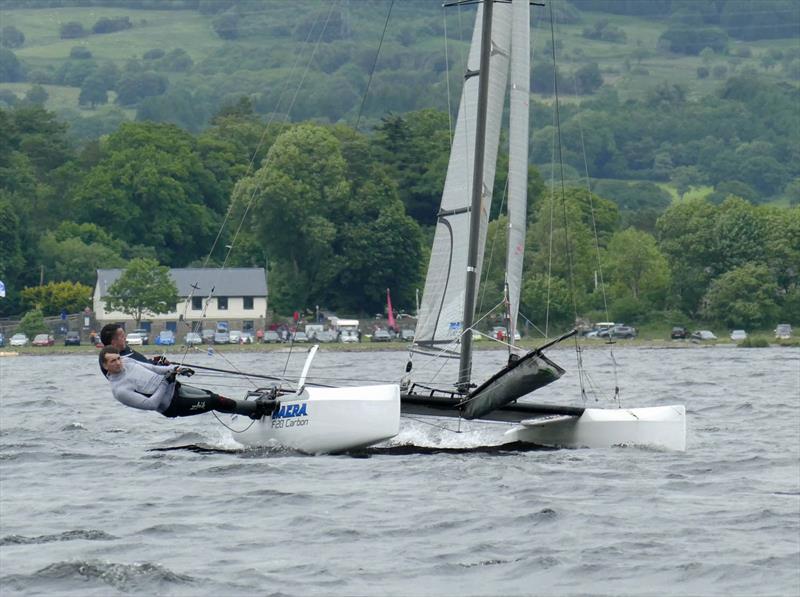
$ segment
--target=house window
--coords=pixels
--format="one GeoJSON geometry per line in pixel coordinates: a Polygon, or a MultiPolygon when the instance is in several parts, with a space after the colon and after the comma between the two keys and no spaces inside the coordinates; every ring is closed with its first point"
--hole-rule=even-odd
{"type": "Polygon", "coordinates": [[[218,297],[217,300],[217,305],[219,310],[228,310],[228,297],[218,297]]]}
{"type": "Polygon", "coordinates": [[[253,310],[254,306],[254,304],[253,297],[243,297],[243,309],[246,310],[253,310]]]}
{"type": "Polygon", "coordinates": [[[192,297],[192,310],[202,310],[202,307],[203,297],[192,297]]]}
{"type": "Polygon", "coordinates": [[[242,325],[243,331],[252,332],[254,328],[254,322],[251,320],[244,320],[242,325]]]}

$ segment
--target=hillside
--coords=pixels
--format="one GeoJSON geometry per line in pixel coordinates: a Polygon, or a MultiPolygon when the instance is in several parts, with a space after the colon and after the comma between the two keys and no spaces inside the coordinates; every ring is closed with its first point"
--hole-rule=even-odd
{"type": "MultiPolygon", "coordinates": [[[[395,4],[387,23],[388,1],[319,3],[314,0],[239,2],[94,2],[95,6],[69,6],[75,2],[27,2],[7,0],[1,4],[4,28],[13,27],[24,35],[24,44],[9,48],[19,65],[12,69],[6,53],[0,69],[0,88],[21,99],[32,84],[43,84],[48,95],[45,105],[71,123],[82,117],[108,122],[104,132],[112,131],[121,116],[111,108],[115,100],[129,118],[134,110],[143,118],[172,121],[195,132],[206,127],[212,114],[242,95],[253,96],[257,112],[301,120],[309,118],[354,124],[366,92],[362,118],[374,122],[389,112],[405,112],[426,108],[447,109],[447,84],[444,74],[449,62],[451,97],[457,97],[475,7],[441,9],[438,2],[410,0],[395,4]],[[121,93],[93,105],[78,103],[81,88],[96,86],[121,93]],[[107,33],[92,33],[101,20],[126,20],[130,27],[107,33]],[[74,37],[64,38],[66,24],[81,26],[74,37]],[[374,60],[384,24],[387,30],[379,58],[374,60]],[[172,10],[141,9],[133,6],[183,8],[172,10]],[[367,94],[367,84],[373,64],[376,68],[367,94]]],[[[594,85],[585,92],[614,89],[622,99],[640,99],[662,81],[684,86],[691,100],[711,93],[726,77],[751,69],[771,81],[800,81],[800,51],[795,38],[741,41],[730,37],[724,51],[687,55],[664,50],[661,38],[673,23],[664,15],[629,16],[604,12],[580,12],[571,4],[557,1],[555,12],[557,54],[565,102],[574,88],[572,73],[596,62],[603,86],[594,85]]],[[[547,87],[552,71],[548,9],[536,7],[533,18],[535,28],[534,83],[547,87]]],[[[89,138],[97,128],[75,126],[75,138],[89,138]]],[[[9,94],[2,94],[0,102],[14,103],[9,94]]],[[[538,98],[550,98],[548,89],[538,98]]]]}

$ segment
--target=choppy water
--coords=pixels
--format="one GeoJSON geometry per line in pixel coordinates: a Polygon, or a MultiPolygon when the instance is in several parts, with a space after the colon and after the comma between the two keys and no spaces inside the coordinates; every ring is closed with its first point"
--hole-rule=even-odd
{"type": "MultiPolygon", "coordinates": [[[[93,356],[0,358],[0,590],[3,594],[318,595],[800,595],[800,350],[715,348],[664,350],[619,348],[616,353],[625,406],[686,403],[689,417],[688,452],[676,453],[634,448],[599,450],[511,451],[478,449],[498,441],[494,426],[456,434],[408,420],[396,440],[359,456],[306,456],[278,450],[236,451],[228,432],[210,415],[177,421],[123,407],[112,398],[93,356]],[[187,445],[232,450],[228,452],[153,449],[187,445]]],[[[320,376],[348,375],[368,379],[396,379],[405,361],[404,353],[319,353],[314,370],[320,376]]],[[[286,354],[237,354],[226,358],[246,372],[282,369],[286,354]]],[[[589,350],[584,358],[601,387],[614,381],[607,353],[589,350]]],[[[575,403],[575,375],[542,391],[539,400],[575,403]]],[[[476,369],[487,374],[503,353],[480,352],[476,369]]],[[[550,354],[571,368],[575,358],[567,350],[550,354]]],[[[228,367],[224,361],[202,355],[190,361],[228,367]]],[[[296,375],[303,362],[293,359],[288,370],[296,375]]]]}

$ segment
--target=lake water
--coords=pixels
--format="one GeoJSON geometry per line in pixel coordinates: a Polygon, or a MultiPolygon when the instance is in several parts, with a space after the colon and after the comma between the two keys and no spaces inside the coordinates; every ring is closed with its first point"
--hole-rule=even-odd
{"type": "MultiPolygon", "coordinates": [[[[312,457],[274,449],[241,451],[211,414],[178,421],[124,407],[113,399],[93,355],[0,358],[0,593],[4,595],[255,595],[800,595],[800,349],[719,347],[677,350],[618,347],[615,354],[624,407],[685,403],[688,417],[688,451],[680,453],[630,447],[601,450],[515,451],[484,447],[497,442],[504,428],[488,425],[457,433],[406,420],[398,438],[360,455],[312,457]],[[162,450],[186,445],[213,448],[218,451],[162,450]]],[[[404,352],[322,353],[315,360],[315,375],[396,381],[407,357],[404,352]]],[[[192,356],[187,362],[270,374],[284,369],[286,353],[192,356]]],[[[599,387],[614,387],[609,353],[589,349],[583,358],[599,387]]],[[[537,401],[579,404],[573,373],[538,393],[537,401]]],[[[504,356],[500,352],[478,352],[475,372],[486,375],[504,356]]],[[[574,370],[575,355],[566,349],[548,352],[561,365],[574,370]]],[[[297,376],[303,357],[293,355],[286,371],[297,376]]],[[[225,384],[229,396],[244,393],[242,381],[225,384]]],[[[225,379],[195,376],[198,385],[222,384],[225,379]]]]}

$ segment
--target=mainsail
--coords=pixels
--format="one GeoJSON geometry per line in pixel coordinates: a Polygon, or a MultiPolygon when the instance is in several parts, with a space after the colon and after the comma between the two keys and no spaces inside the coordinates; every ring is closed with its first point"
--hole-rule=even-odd
{"type": "MultiPolygon", "coordinates": [[[[471,321],[474,313],[465,312],[466,297],[475,292],[466,286],[480,277],[499,142],[501,119],[509,68],[511,72],[510,168],[509,177],[509,243],[506,278],[509,290],[511,338],[516,327],[521,283],[526,220],[528,153],[530,45],[530,14],[527,0],[513,0],[512,4],[500,3],[479,7],[456,129],[426,283],[415,342],[418,346],[429,347],[454,343],[462,333],[463,321],[471,321]],[[491,27],[491,49],[488,59],[488,89],[480,93],[475,67],[480,64],[484,14],[491,27]],[[477,234],[478,260],[474,262],[477,275],[467,276],[469,236],[477,233],[470,229],[471,214],[480,216],[477,234]],[[480,214],[472,214],[467,200],[471,197],[473,174],[482,172],[484,178],[480,214]],[[482,166],[473,166],[473,158],[481,155],[475,148],[480,141],[479,129],[481,120],[477,111],[480,105],[486,105],[485,149],[482,166]]],[[[474,390],[470,391],[471,342],[462,342],[458,388],[459,400],[451,393],[450,403],[465,418],[480,418],[561,377],[565,371],[544,356],[540,349],[520,356],[515,355],[502,370],[474,390]]],[[[431,405],[412,391],[403,397],[407,408],[426,408],[431,405]]]]}
{"type": "MultiPolygon", "coordinates": [[[[479,71],[483,5],[478,9],[456,126],[432,250],[414,342],[419,346],[447,345],[457,340],[462,331],[467,271],[467,254],[470,220],[470,199],[472,191],[474,147],[479,77],[474,75],[479,71]]],[[[484,182],[478,264],[482,262],[491,203],[508,71],[511,30],[511,6],[499,3],[494,9],[492,23],[492,44],[483,178],[484,182]]]]}

